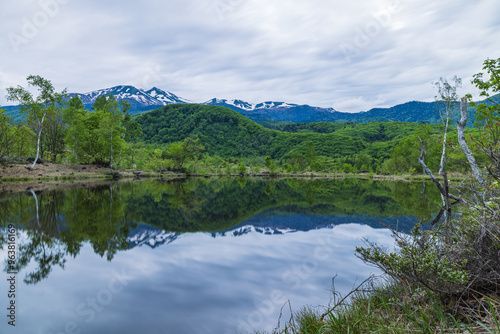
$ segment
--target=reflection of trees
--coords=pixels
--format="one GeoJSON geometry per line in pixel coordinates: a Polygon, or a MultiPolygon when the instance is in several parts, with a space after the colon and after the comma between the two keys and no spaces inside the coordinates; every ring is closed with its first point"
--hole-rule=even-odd
{"type": "Polygon", "coordinates": [[[50,191],[39,194],[30,191],[30,196],[21,195],[10,202],[10,213],[19,210],[8,220],[1,220],[4,225],[9,222],[22,222],[22,226],[16,224],[18,228],[24,228],[27,234],[18,237],[18,269],[26,268],[31,261],[36,263],[36,268],[27,274],[24,281],[28,284],[35,284],[48,276],[54,266],[63,268],[68,255],[75,257],[79,252],[84,242],[90,242],[96,254],[111,260],[117,251],[129,248],[127,237],[132,226],[124,211],[125,202],[121,195],[120,185],[112,184],[90,189],[74,189],[67,191],[50,191]]]}
{"type": "Polygon", "coordinates": [[[65,257],[68,252],[66,245],[56,238],[52,238],[42,233],[33,232],[29,231],[27,237],[28,241],[20,243],[18,249],[18,257],[17,261],[18,269],[20,270],[28,265],[33,260],[38,266],[31,272],[27,273],[24,282],[28,284],[35,284],[48,276],[54,266],[59,266],[64,269],[64,265],[66,261],[65,257]]]}
{"type": "MultiPolygon", "coordinates": [[[[275,180],[247,179],[244,188],[240,184],[241,179],[193,179],[185,182],[131,182],[102,184],[94,188],[73,189],[66,191],[50,191],[34,194],[30,191],[20,195],[7,197],[0,195],[0,221],[4,227],[10,222],[15,223],[19,229],[27,230],[18,238],[19,254],[19,265],[24,269],[32,261],[37,264],[36,269],[27,274],[25,281],[33,284],[47,277],[55,266],[63,268],[68,256],[76,257],[85,243],[89,243],[96,254],[111,261],[116,253],[129,247],[127,238],[135,222],[142,222],[172,232],[218,231],[230,228],[267,209],[290,208],[292,212],[324,215],[347,214],[361,214],[377,216],[423,216],[438,213],[440,198],[434,187],[426,187],[424,183],[359,181],[355,180],[275,180]]],[[[0,235],[0,246],[5,247],[5,235],[0,235]]]]}
{"type": "Polygon", "coordinates": [[[441,206],[440,201],[439,191],[428,182],[394,182],[394,198],[398,203],[423,221],[429,221],[432,215],[436,214],[439,210],[441,206]]]}
{"type": "MultiPolygon", "coordinates": [[[[423,208],[414,201],[407,206],[403,205],[395,195],[396,191],[413,191],[421,195],[421,184],[414,184],[409,188],[404,188],[412,183],[403,182],[399,185],[394,182],[361,181],[356,179],[338,180],[311,180],[307,179],[277,180],[247,179],[245,187],[241,187],[239,183],[240,179],[220,179],[214,180],[192,179],[181,183],[151,183],[143,182],[139,188],[143,194],[130,199],[127,203],[127,212],[135,212],[137,219],[155,227],[173,232],[214,231],[228,229],[264,210],[288,206],[299,208],[322,207],[320,215],[347,214],[359,214],[387,216],[408,216],[415,215],[423,208]]],[[[430,211],[436,213],[436,209],[430,211]]]]}
{"type": "Polygon", "coordinates": [[[188,182],[177,182],[172,184],[175,190],[175,191],[171,198],[168,200],[174,209],[181,209],[182,213],[186,215],[186,218],[195,214],[195,213],[199,212],[203,203],[203,199],[196,193],[196,184],[188,182]]]}

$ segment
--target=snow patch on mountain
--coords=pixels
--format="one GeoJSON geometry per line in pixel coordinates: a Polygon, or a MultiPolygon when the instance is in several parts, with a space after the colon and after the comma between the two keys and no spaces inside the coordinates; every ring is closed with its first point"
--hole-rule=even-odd
{"type": "Polygon", "coordinates": [[[262,109],[281,108],[287,108],[296,107],[299,105],[295,104],[291,104],[283,102],[279,102],[267,101],[268,102],[263,102],[256,105],[255,108],[256,109],[262,109]]]}
{"type": "Polygon", "coordinates": [[[133,231],[131,236],[127,239],[131,247],[134,247],[146,245],[152,248],[155,248],[161,245],[170,243],[177,239],[181,235],[177,233],[167,232],[159,229],[151,228],[139,227],[133,231]]]}
{"type": "Polygon", "coordinates": [[[261,109],[286,108],[290,108],[299,106],[297,104],[293,104],[282,102],[277,102],[269,101],[256,104],[249,103],[241,100],[235,99],[231,100],[214,98],[201,104],[207,105],[211,105],[232,106],[247,111],[253,111],[261,109]]]}
{"type": "Polygon", "coordinates": [[[230,100],[214,98],[210,100],[203,103],[201,104],[206,105],[212,105],[229,106],[233,106],[243,110],[250,111],[255,109],[255,105],[252,104],[241,100],[233,99],[235,100],[230,100]]]}
{"type": "Polygon", "coordinates": [[[156,87],[154,87],[148,90],[139,89],[132,86],[124,86],[122,85],[109,88],[98,90],[83,94],[79,93],[73,93],[68,95],[71,97],[78,94],[84,104],[93,104],[98,97],[113,94],[118,101],[126,99],[129,103],[135,104],[139,104],[143,107],[154,106],[162,106],[175,103],[191,103],[192,101],[179,97],[172,93],[164,91],[156,87]]]}
{"type": "MultiPolygon", "coordinates": [[[[226,107],[234,110],[246,117],[257,122],[270,121],[286,121],[301,122],[324,121],[331,121],[339,118],[333,114],[338,112],[332,108],[322,108],[283,102],[268,101],[254,104],[238,99],[222,99],[214,98],[210,100],[199,104],[206,105],[213,105],[226,107]]],[[[90,107],[101,96],[106,96],[113,94],[118,101],[127,100],[131,107],[129,111],[132,115],[145,111],[156,109],[169,104],[176,104],[197,103],[192,101],[182,98],[170,92],[154,87],[148,90],[140,89],[133,86],[124,85],[98,90],[84,94],[76,93],[69,94],[70,98],[76,94],[80,97],[84,105],[90,107]]]]}
{"type": "Polygon", "coordinates": [[[247,226],[242,226],[232,230],[218,232],[214,232],[210,235],[215,238],[220,237],[235,237],[251,233],[258,233],[268,235],[272,235],[283,234],[295,232],[297,231],[293,229],[284,229],[268,227],[258,227],[251,225],[245,225],[247,226]]]}
{"type": "MultiPolygon", "coordinates": [[[[159,247],[161,245],[171,243],[178,239],[184,233],[177,233],[169,232],[146,225],[140,225],[135,229],[133,230],[127,240],[130,244],[130,248],[146,246],[153,248],[159,247]]],[[[268,235],[278,235],[296,232],[295,229],[268,227],[261,227],[250,225],[244,225],[231,230],[207,233],[206,234],[214,238],[227,237],[237,237],[252,233],[258,233],[268,235]]]]}

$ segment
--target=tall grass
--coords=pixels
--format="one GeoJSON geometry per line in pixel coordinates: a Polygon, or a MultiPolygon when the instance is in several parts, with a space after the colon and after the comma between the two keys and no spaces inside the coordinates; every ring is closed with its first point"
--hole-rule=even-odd
{"type": "Polygon", "coordinates": [[[437,295],[427,290],[407,291],[401,286],[394,284],[385,284],[372,289],[355,292],[350,299],[327,309],[323,314],[317,310],[305,307],[295,313],[293,319],[285,324],[283,328],[277,328],[271,333],[276,334],[315,334],[348,333],[358,334],[373,333],[396,334],[421,333],[425,334],[444,333],[448,334],[459,333],[481,333],[500,334],[499,301],[488,300],[482,303],[488,306],[479,313],[464,315],[464,307],[466,313],[473,310],[463,301],[450,303],[446,305],[441,302],[437,295]]]}

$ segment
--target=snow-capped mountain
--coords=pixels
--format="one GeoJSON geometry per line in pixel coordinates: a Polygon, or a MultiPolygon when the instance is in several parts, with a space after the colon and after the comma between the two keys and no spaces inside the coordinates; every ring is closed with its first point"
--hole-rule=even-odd
{"type": "Polygon", "coordinates": [[[282,102],[268,101],[256,104],[252,104],[241,100],[214,99],[201,103],[205,105],[215,105],[229,108],[236,111],[246,117],[259,123],[269,121],[289,121],[296,122],[329,121],[334,121],[338,119],[341,113],[332,108],[326,108],[314,107],[307,105],[301,105],[282,102]]]}
{"type": "Polygon", "coordinates": [[[243,110],[250,111],[255,109],[255,105],[252,104],[241,100],[230,100],[214,98],[210,100],[203,103],[201,104],[206,105],[229,106],[235,107],[243,110]]]}
{"type": "Polygon", "coordinates": [[[163,230],[148,226],[144,225],[140,225],[135,229],[133,230],[131,234],[127,239],[129,243],[131,248],[146,245],[152,248],[155,248],[161,245],[170,243],[176,240],[180,234],[178,233],[167,232],[163,230]]]}
{"type": "Polygon", "coordinates": [[[258,233],[268,235],[275,235],[296,232],[295,229],[286,228],[268,227],[262,227],[251,225],[244,225],[230,230],[217,232],[211,232],[211,236],[215,238],[222,237],[236,237],[251,233],[258,233]]]}
{"type": "MultiPolygon", "coordinates": [[[[332,108],[326,108],[312,107],[308,105],[301,105],[283,102],[268,101],[255,104],[236,99],[231,100],[214,98],[210,100],[199,104],[206,105],[213,105],[226,107],[234,110],[246,117],[260,123],[268,121],[287,121],[300,122],[323,121],[332,121],[338,118],[338,112],[332,108]]],[[[113,94],[118,101],[123,100],[127,100],[131,105],[129,112],[133,114],[156,109],[165,105],[179,103],[195,103],[180,97],[170,92],[164,91],[156,87],[147,90],[139,89],[133,86],[126,85],[122,85],[83,94],[79,93],[73,93],[68,95],[79,95],[83,103],[90,109],[92,105],[96,100],[100,96],[113,94]]]]}
{"type": "Polygon", "coordinates": [[[149,90],[145,92],[145,93],[159,101],[161,101],[164,105],[168,104],[177,103],[193,103],[192,101],[179,97],[176,95],[170,92],[166,92],[156,87],[154,87],[149,90]]]}
{"type": "MultiPolygon", "coordinates": [[[[188,233],[177,233],[169,232],[147,225],[140,225],[135,229],[133,230],[127,240],[130,244],[130,248],[146,246],[153,248],[158,247],[162,245],[171,243],[178,239],[182,235],[188,235],[188,233]]],[[[257,233],[269,235],[283,234],[296,232],[296,229],[271,227],[264,227],[249,225],[245,225],[241,226],[238,226],[233,229],[223,231],[208,233],[210,235],[214,238],[225,237],[236,237],[252,233],[257,233]]]]}
{"type": "Polygon", "coordinates": [[[155,87],[148,90],[139,89],[133,86],[124,85],[126,86],[117,86],[105,89],[98,90],[87,93],[73,93],[69,94],[70,99],[73,95],[78,95],[81,99],[84,105],[90,107],[95,102],[97,98],[104,95],[107,96],[111,94],[119,101],[123,100],[127,100],[131,105],[130,113],[133,114],[142,111],[155,109],[165,105],[177,103],[191,103],[191,101],[182,98],[170,92],[167,92],[155,87]]]}
{"type": "MultiPolygon", "coordinates": [[[[227,107],[256,122],[264,124],[268,122],[280,121],[305,123],[325,121],[338,122],[368,122],[393,121],[439,123],[436,111],[436,102],[428,102],[411,101],[388,108],[376,108],[356,113],[339,112],[333,108],[326,108],[282,102],[268,101],[254,104],[237,99],[228,100],[215,98],[202,103],[194,102],[180,97],[170,92],[164,91],[156,87],[146,90],[127,85],[122,85],[86,93],[70,93],[70,97],[78,94],[87,108],[91,109],[92,105],[99,96],[113,94],[118,101],[126,99],[131,105],[129,111],[131,115],[153,110],[171,104],[197,103],[203,105],[211,105],[227,107]]],[[[18,121],[25,118],[20,112],[19,106],[3,106],[7,115],[18,121]]],[[[500,102],[500,93],[485,100],[475,102],[489,105],[500,102]]],[[[473,125],[475,118],[475,108],[469,108],[469,116],[473,125]]],[[[454,116],[460,118],[459,114],[454,116]]]]}
{"type": "Polygon", "coordinates": [[[263,102],[256,105],[255,104],[255,109],[263,109],[282,108],[290,108],[300,106],[296,104],[289,104],[284,102],[280,102],[266,101],[268,102],[263,102]]]}
{"type": "Polygon", "coordinates": [[[235,107],[247,111],[252,111],[260,109],[284,108],[288,108],[297,107],[297,104],[291,104],[283,102],[276,102],[270,101],[264,102],[257,104],[253,104],[240,100],[230,100],[214,98],[201,104],[205,105],[209,105],[230,106],[235,107]]]}

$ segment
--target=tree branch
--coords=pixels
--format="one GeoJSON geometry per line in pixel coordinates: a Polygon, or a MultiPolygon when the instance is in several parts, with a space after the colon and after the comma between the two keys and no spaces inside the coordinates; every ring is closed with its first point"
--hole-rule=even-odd
{"type": "Polygon", "coordinates": [[[461,118],[458,122],[457,128],[458,132],[458,139],[459,143],[462,148],[462,151],[465,155],[474,174],[476,179],[481,185],[485,185],[485,181],[477,163],[465,139],[465,127],[468,119],[467,110],[467,98],[463,98],[461,101],[461,118]]]}
{"type": "Polygon", "coordinates": [[[419,137],[421,144],[421,154],[419,158],[418,157],[418,161],[422,166],[424,170],[429,176],[430,177],[432,182],[437,186],[440,192],[444,197],[448,197],[457,201],[462,201],[462,199],[461,198],[448,193],[448,195],[446,192],[443,186],[435,177],[430,169],[426,164],[424,160],[423,161],[424,157],[425,149],[424,144],[421,138],[419,137]]]}

